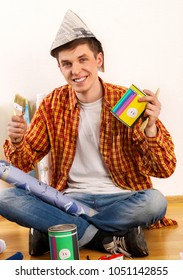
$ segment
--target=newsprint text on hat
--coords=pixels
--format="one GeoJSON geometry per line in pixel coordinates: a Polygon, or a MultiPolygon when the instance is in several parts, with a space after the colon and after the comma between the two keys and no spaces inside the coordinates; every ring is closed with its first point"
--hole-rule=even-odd
{"type": "Polygon", "coordinates": [[[62,22],[60,27],[56,35],[56,37],[51,47],[50,52],[51,55],[54,56],[54,50],[59,47],[63,45],[76,39],[90,37],[94,37],[96,38],[86,25],[75,13],[70,10],[68,10],[65,15],[62,22]]]}

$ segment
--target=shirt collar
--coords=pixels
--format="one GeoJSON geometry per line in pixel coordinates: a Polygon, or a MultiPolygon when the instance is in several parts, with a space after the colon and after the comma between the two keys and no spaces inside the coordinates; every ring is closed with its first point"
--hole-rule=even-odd
{"type": "Polygon", "coordinates": [[[74,89],[70,86],[69,87],[69,108],[70,110],[74,109],[74,108],[78,102],[76,96],[74,89]]]}

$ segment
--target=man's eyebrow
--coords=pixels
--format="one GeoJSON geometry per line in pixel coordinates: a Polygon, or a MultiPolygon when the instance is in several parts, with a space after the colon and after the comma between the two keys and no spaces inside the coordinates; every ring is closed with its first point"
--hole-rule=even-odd
{"type": "Polygon", "coordinates": [[[61,63],[69,62],[69,60],[67,59],[63,59],[62,58],[61,63]]]}
{"type": "Polygon", "coordinates": [[[85,54],[83,54],[77,57],[79,58],[86,57],[88,55],[84,53],[85,54]]]}
{"type": "MultiPolygon", "coordinates": [[[[80,55],[77,57],[79,59],[83,57],[87,57],[87,54],[84,53],[80,55]]],[[[70,61],[69,59],[61,59],[61,63],[67,62],[71,62],[70,61]]]]}

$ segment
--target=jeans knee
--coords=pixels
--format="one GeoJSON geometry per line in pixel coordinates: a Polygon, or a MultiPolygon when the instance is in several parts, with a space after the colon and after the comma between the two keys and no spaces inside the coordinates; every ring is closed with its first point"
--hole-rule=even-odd
{"type": "Polygon", "coordinates": [[[167,209],[167,201],[165,197],[162,193],[155,189],[152,189],[151,191],[150,189],[148,199],[146,210],[147,216],[149,216],[149,222],[150,224],[154,223],[164,217],[165,214],[167,209]]]}
{"type": "Polygon", "coordinates": [[[164,212],[165,214],[167,207],[167,201],[164,195],[159,191],[155,189],[152,189],[151,192],[150,199],[149,203],[152,211],[159,213],[160,212],[164,212]]]}
{"type": "Polygon", "coordinates": [[[4,212],[5,210],[11,208],[15,203],[16,205],[16,197],[17,199],[16,192],[18,191],[17,189],[12,187],[13,188],[5,188],[0,191],[0,215],[2,211],[4,212]]]}
{"type": "Polygon", "coordinates": [[[9,193],[9,189],[4,188],[4,190],[3,188],[0,192],[0,206],[1,204],[6,198],[8,193],[9,193]]]}

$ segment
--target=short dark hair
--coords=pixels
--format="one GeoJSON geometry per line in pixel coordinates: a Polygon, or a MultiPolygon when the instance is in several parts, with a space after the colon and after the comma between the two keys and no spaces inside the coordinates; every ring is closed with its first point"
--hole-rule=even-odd
{"type": "MultiPolygon", "coordinates": [[[[90,49],[93,53],[95,58],[98,56],[96,55],[100,53],[100,51],[103,55],[103,59],[104,59],[104,53],[102,45],[100,41],[99,41],[94,37],[89,37],[85,38],[82,38],[76,39],[61,46],[53,50],[53,51],[52,55],[56,58],[58,58],[58,52],[67,49],[73,49],[79,45],[83,44],[87,44],[90,49]]],[[[104,61],[103,61],[103,65],[101,67],[101,71],[104,71],[104,61]]]]}

